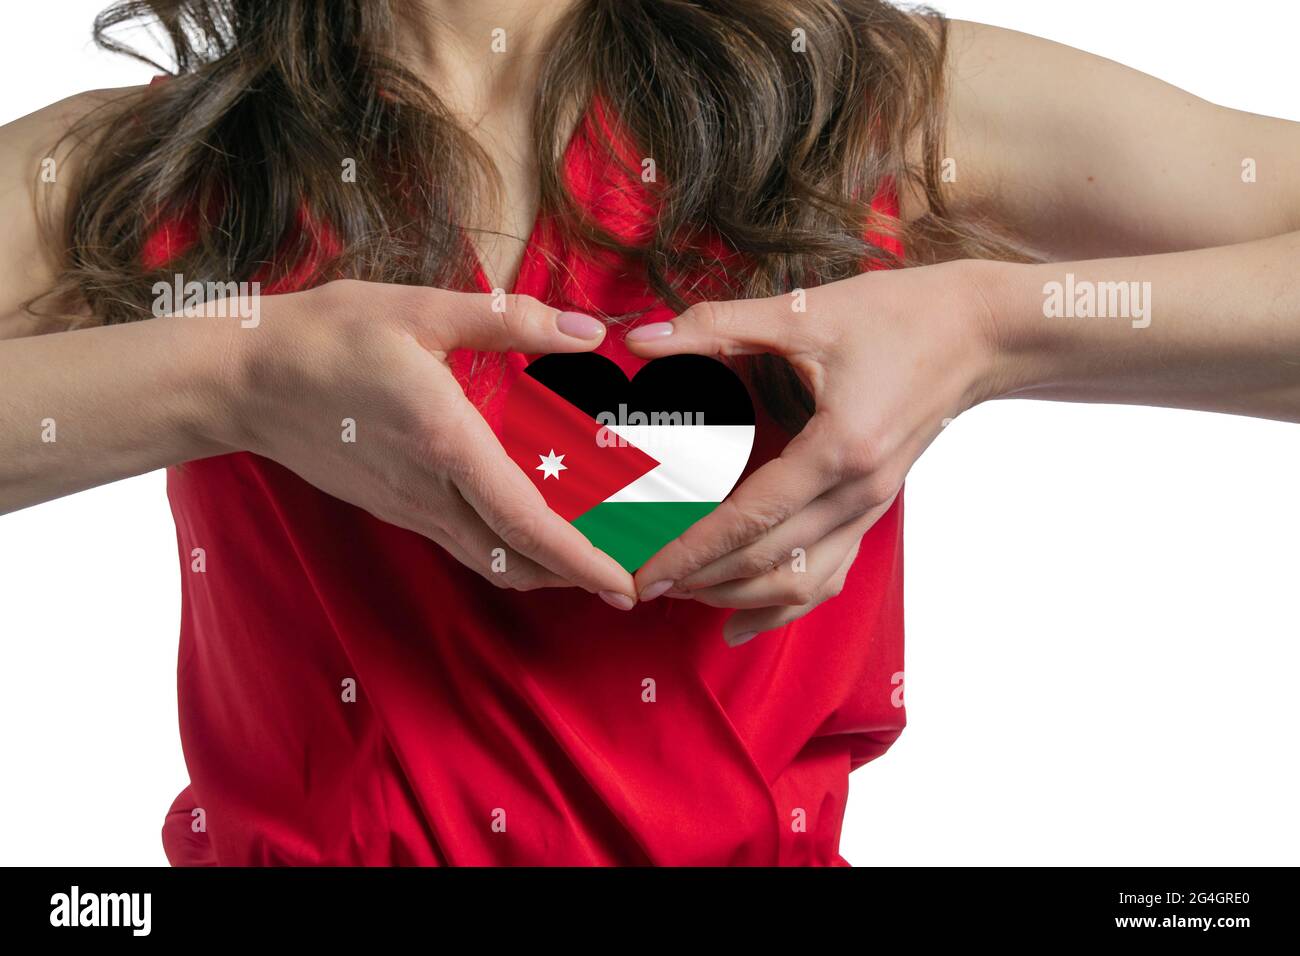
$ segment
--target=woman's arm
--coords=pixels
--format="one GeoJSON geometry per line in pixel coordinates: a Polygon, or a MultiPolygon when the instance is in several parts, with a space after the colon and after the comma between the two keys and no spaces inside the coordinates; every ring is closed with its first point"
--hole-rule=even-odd
{"type": "Polygon", "coordinates": [[[604,326],[589,317],[561,313],[528,298],[508,297],[506,315],[493,310],[492,296],[358,282],[334,282],[313,290],[255,300],[257,326],[245,328],[240,319],[207,315],[161,317],[127,325],[69,331],[0,342],[0,513],[155,468],[220,453],[247,449],[277,461],[316,486],[387,521],[426,536],[495,585],[517,589],[580,585],[621,608],[631,607],[633,592],[628,574],[546,506],[530,481],[513,465],[444,362],[446,353],[457,348],[538,352],[585,351],[600,342],[604,326]],[[505,566],[493,560],[498,548],[508,550],[505,566]],[[348,420],[355,423],[355,439],[344,439],[348,420]]]}
{"type": "MultiPolygon", "coordinates": [[[[1063,260],[1137,255],[1222,246],[1300,230],[1300,124],[1218,106],[1153,77],[1110,60],[1043,39],[1004,29],[954,20],[950,25],[945,156],[951,160],[952,181],[944,183],[945,197],[956,213],[986,217],[1045,258],[1063,260]]],[[[916,196],[905,196],[904,215],[917,213],[916,196]]]]}
{"type": "Polygon", "coordinates": [[[859,539],[892,503],[913,463],[954,417],[983,400],[1006,396],[1163,405],[1300,421],[1300,233],[1228,247],[1144,257],[1030,265],[966,261],[863,275],[808,291],[805,312],[794,313],[790,297],[700,304],[669,323],[639,328],[627,337],[634,352],[648,358],[686,352],[724,356],[763,352],[786,356],[816,399],[816,414],[779,457],[757,470],[715,510],[650,559],[635,578],[644,600],[671,587],[715,606],[740,608],[723,633],[733,644],[795,619],[838,592],[859,539]],[[807,554],[807,572],[795,574],[789,560],[797,547],[807,554]]]}
{"type": "MultiPolygon", "coordinates": [[[[964,262],[864,275],[809,291],[806,312],[796,313],[789,298],[703,304],[658,327],[644,327],[628,336],[634,350],[647,358],[687,351],[723,355],[768,351],[786,356],[814,395],[818,412],[780,457],[752,474],[721,506],[646,563],[635,578],[644,598],[670,587],[717,606],[740,608],[723,633],[734,644],[798,617],[838,592],[860,537],[891,504],[913,462],[954,416],[983,400],[1010,395],[1080,401],[1156,404],[1300,421],[1300,125],[1219,108],[1111,61],[1009,31],[956,23],[950,52],[949,199],[955,211],[996,220],[1011,237],[1047,258],[1088,260],[1034,265],[964,262]],[[809,572],[794,574],[789,561],[795,547],[805,550],[809,572]]],[[[919,212],[915,195],[902,197],[905,218],[919,212]]]]}
{"type": "Polygon", "coordinates": [[[22,309],[25,301],[51,288],[59,258],[43,245],[37,225],[41,203],[49,201],[56,222],[63,195],[42,196],[39,189],[66,189],[68,163],[56,161],[56,181],[39,181],[42,159],[75,109],[63,103],[0,130],[0,326],[0,513],[159,467],[228,451],[249,450],[279,462],[323,490],[393,523],[425,535],[497,586],[519,589],[576,585],[600,594],[617,608],[633,606],[631,576],[547,507],[530,480],[511,462],[446,365],[447,353],[458,348],[536,353],[587,351],[602,341],[605,326],[593,318],[551,309],[527,297],[471,295],[435,289],[343,281],[304,292],[253,299],[257,322],[223,316],[216,305],[195,316],[164,316],[126,325],[65,330],[22,309]],[[344,440],[344,420],[355,422],[355,440],[344,440]],[[506,549],[505,567],[493,557],[506,549]]]}
{"type": "Polygon", "coordinates": [[[37,224],[61,221],[78,154],[63,137],[76,121],[133,89],[84,92],[0,128],[0,218],[7,226],[0,233],[0,482],[0,513],[122,478],[223,450],[214,440],[221,417],[232,412],[221,387],[221,361],[232,345],[228,323],[170,320],[59,333],[68,317],[40,317],[23,307],[52,286],[59,266],[58,255],[37,224]]]}
{"type": "Polygon", "coordinates": [[[216,439],[232,414],[222,359],[230,352],[237,327],[226,320],[167,318],[121,326],[78,330],[0,342],[0,504],[1,513],[169,465],[226,451],[216,439]]]}
{"type": "Polygon", "coordinates": [[[986,388],[992,396],[1168,406],[1300,422],[1300,231],[1221,248],[1151,256],[1031,265],[972,263],[974,283],[987,307],[997,365],[986,388]],[[1127,296],[1130,309],[1114,309],[1127,296]],[[1141,315],[1131,304],[1141,300],[1141,315]]]}
{"type": "Polygon", "coordinates": [[[1300,124],[1217,106],[1148,75],[1096,55],[1014,31],[955,20],[950,30],[947,152],[957,173],[948,198],[959,213],[992,217],[1016,239],[1050,259],[1098,259],[1033,267],[999,266],[978,270],[1008,378],[995,393],[1063,400],[1155,404],[1297,420],[1295,375],[1300,312],[1292,276],[1300,257],[1300,124]],[[1128,296],[1127,316],[1089,321],[1079,315],[1098,291],[1105,311],[1114,297],[1128,296]],[[1065,315],[1056,321],[1045,318],[1059,300],[1065,315]],[[1181,256],[1143,255],[1201,249],[1181,256]]]}

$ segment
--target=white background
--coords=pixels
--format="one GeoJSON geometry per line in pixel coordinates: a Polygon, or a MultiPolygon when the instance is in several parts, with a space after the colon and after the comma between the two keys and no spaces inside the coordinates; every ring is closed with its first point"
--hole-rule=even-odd
{"type": "MultiPolygon", "coordinates": [[[[1300,714],[1294,691],[1299,679],[1300,429],[1294,426],[1174,411],[1004,401],[980,408],[954,423],[912,472],[907,494],[908,729],[890,754],[855,774],[841,851],[855,864],[1300,864],[1296,754],[1300,714]]],[[[166,808],[187,780],[179,748],[174,679],[179,605],[177,556],[160,472],[0,518],[0,768],[0,863],[162,864],[159,830],[166,808]]],[[[1228,106],[1300,120],[1300,72],[1293,48],[1300,17],[1289,0],[1231,5],[1121,0],[953,0],[939,5],[948,15],[1020,29],[1109,56],[1228,106]]],[[[98,0],[62,0],[41,4],[7,4],[0,39],[0,123],[82,89],[144,82],[150,70],[94,51],[87,38],[98,0]]]]}

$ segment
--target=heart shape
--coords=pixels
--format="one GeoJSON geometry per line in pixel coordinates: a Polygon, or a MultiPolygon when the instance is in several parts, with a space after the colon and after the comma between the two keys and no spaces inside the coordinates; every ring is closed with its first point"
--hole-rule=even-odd
{"type": "Polygon", "coordinates": [[[694,355],[669,356],[648,362],[629,380],[615,362],[596,353],[548,354],[531,363],[510,390],[503,412],[500,436],[506,452],[530,478],[552,508],[631,573],[667,543],[714,509],[736,485],[748,462],[754,439],[754,409],[745,386],[731,369],[712,358],[694,355]]]}

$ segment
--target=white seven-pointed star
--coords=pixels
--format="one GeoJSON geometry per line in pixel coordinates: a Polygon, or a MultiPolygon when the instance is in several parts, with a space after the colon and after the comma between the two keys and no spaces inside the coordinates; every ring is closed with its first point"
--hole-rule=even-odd
{"type": "Polygon", "coordinates": [[[539,455],[539,459],[541,463],[535,470],[539,470],[543,471],[543,480],[553,477],[558,480],[560,471],[569,470],[562,462],[565,455],[562,454],[557,456],[553,448],[551,448],[549,455],[539,455]]]}

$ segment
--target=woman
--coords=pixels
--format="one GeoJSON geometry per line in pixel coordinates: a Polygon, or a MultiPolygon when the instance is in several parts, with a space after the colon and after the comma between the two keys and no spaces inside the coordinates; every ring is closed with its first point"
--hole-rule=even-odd
{"type": "Polygon", "coordinates": [[[3,333],[0,507],[9,510],[166,465],[184,587],[179,679],[182,738],[192,783],[175,801],[162,833],[172,863],[844,863],[836,848],[850,771],[886,750],[902,729],[901,485],[911,464],[950,419],[977,403],[1005,395],[1181,406],[1300,421],[1300,286],[1288,264],[1300,247],[1296,126],[1218,108],[1113,63],[1015,33],[906,14],[876,0],[368,2],[160,0],[117,5],[99,20],[101,43],[116,24],[152,13],[176,45],[176,75],[141,89],[87,93],[4,127],[3,333]],[[594,350],[632,373],[648,360],[686,351],[735,359],[758,400],[760,423],[750,473],[729,499],[630,575],[549,509],[497,441],[504,398],[533,354],[594,350]],[[252,310],[231,316],[222,301],[188,309],[155,290],[190,283],[259,282],[252,310]]]}

